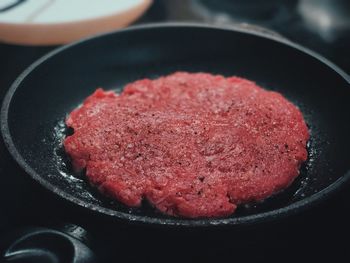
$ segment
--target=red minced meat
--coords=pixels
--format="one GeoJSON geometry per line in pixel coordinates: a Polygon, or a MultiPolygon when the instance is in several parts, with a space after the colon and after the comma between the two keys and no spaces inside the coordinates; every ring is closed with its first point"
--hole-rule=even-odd
{"type": "Polygon", "coordinates": [[[98,89],[84,101],[83,105],[71,112],[66,121],[67,126],[74,129],[73,135],[67,137],[64,142],[65,151],[71,158],[75,170],[86,169],[86,176],[91,184],[104,194],[121,202],[130,207],[138,207],[144,199],[165,214],[190,218],[227,216],[233,213],[238,205],[262,200],[288,187],[298,175],[301,164],[307,160],[306,144],[309,138],[308,128],[299,109],[277,92],[267,91],[247,79],[200,73],[177,72],[173,74],[153,80],[145,79],[128,84],[120,94],[110,91],[98,89]]]}

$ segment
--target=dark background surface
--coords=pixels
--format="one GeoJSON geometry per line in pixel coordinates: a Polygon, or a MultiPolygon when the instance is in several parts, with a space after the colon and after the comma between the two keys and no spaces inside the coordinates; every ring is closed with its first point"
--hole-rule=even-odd
{"type": "MultiPolygon", "coordinates": [[[[100,258],[108,262],[122,261],[126,262],[147,261],[167,261],[174,262],[198,260],[216,262],[231,260],[258,261],[303,261],[307,260],[320,261],[345,262],[350,256],[347,237],[350,233],[350,207],[349,203],[350,197],[349,185],[318,206],[291,217],[261,225],[249,226],[239,229],[235,228],[205,229],[170,229],[129,225],[119,222],[111,222],[109,218],[93,217],[85,211],[59,200],[36,184],[26,175],[21,170],[10,157],[1,140],[0,149],[0,175],[1,180],[0,203],[0,244],[7,232],[26,226],[50,226],[68,222],[83,226],[93,237],[93,247],[100,258]]],[[[345,71],[350,72],[350,31],[346,31],[346,27],[335,28],[328,34],[310,28],[301,17],[293,3],[286,10],[286,5],[274,7],[275,12],[264,11],[264,14],[240,11],[238,16],[225,5],[226,1],[222,1],[220,5],[214,4],[220,1],[158,1],[138,23],[164,21],[201,21],[219,24],[225,24],[246,22],[269,28],[290,39],[316,50],[342,67],[345,71]],[[203,4],[211,11],[207,12],[192,3],[203,4]],[[283,12],[277,20],[278,12],[283,12]]],[[[14,79],[32,62],[54,47],[26,47],[0,44],[0,96],[1,100],[14,79]]],[[[332,6],[328,6],[326,10],[332,10],[332,6]]],[[[259,10],[265,10],[261,6],[259,10]]]]}

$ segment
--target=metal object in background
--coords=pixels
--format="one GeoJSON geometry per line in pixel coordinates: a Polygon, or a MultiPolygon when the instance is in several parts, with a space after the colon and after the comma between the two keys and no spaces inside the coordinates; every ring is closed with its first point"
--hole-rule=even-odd
{"type": "MultiPolygon", "coordinates": [[[[346,35],[350,36],[350,1],[346,0],[302,0],[298,7],[298,11],[306,26],[310,31],[318,35],[327,43],[331,44],[335,42],[340,41],[346,35]]],[[[350,50],[350,43],[348,47],[350,50]]]]}
{"type": "Polygon", "coordinates": [[[246,22],[258,25],[262,23],[267,24],[279,23],[289,20],[297,3],[297,0],[272,0],[268,1],[252,0],[237,0],[233,1],[227,0],[220,1],[206,0],[192,0],[191,4],[193,11],[202,17],[206,21],[217,24],[222,24],[246,22]]]}

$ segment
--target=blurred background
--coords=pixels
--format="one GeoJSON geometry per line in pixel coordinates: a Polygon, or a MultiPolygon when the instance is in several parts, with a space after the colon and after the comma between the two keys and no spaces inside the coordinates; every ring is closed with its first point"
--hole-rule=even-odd
{"type": "Polygon", "coordinates": [[[155,2],[147,14],[144,21],[195,21],[227,26],[232,25],[236,25],[247,24],[262,30],[267,29],[276,32],[282,36],[315,50],[328,58],[350,73],[350,1],[346,0],[270,0],[266,1],[256,0],[181,0],[177,1],[165,0],[160,0],[155,2]]]}
{"type": "MultiPolygon", "coordinates": [[[[128,25],[155,22],[187,21],[208,23],[225,26],[242,26],[279,35],[306,46],[324,55],[350,73],[350,1],[346,0],[271,0],[267,1],[255,0],[151,0],[86,1],[78,0],[71,1],[65,0],[0,0],[0,43],[27,45],[36,46],[63,44],[87,36],[124,27],[128,25]]],[[[1,60],[11,61],[10,56],[13,49],[5,44],[1,44],[0,49],[1,60]]],[[[15,52],[23,52],[20,48],[15,52]]],[[[31,49],[25,49],[26,53],[31,49]]],[[[34,59],[35,55],[28,60],[34,59]]]]}
{"type": "Polygon", "coordinates": [[[0,79],[1,95],[20,72],[37,58],[59,45],[76,40],[80,38],[137,24],[160,22],[188,21],[213,24],[221,26],[240,26],[284,37],[316,51],[332,61],[350,74],[350,1],[346,0],[271,0],[267,1],[255,0],[144,0],[120,0],[116,1],[102,0],[98,1],[66,0],[0,0],[0,57],[1,61],[0,68],[2,72],[0,79]]]}

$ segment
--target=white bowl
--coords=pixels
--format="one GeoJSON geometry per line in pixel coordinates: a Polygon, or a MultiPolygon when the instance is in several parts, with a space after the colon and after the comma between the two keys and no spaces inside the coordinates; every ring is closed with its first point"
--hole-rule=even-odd
{"type": "Polygon", "coordinates": [[[1,0],[0,7],[0,41],[9,43],[31,45],[54,45],[67,43],[95,34],[110,31],[127,26],[143,14],[151,4],[153,0],[66,0],[1,0]],[[10,7],[5,11],[1,11],[7,7],[10,7]]]}

